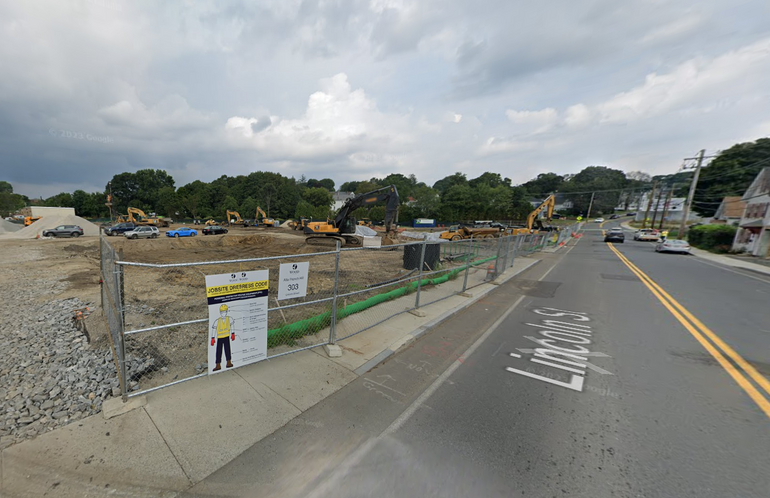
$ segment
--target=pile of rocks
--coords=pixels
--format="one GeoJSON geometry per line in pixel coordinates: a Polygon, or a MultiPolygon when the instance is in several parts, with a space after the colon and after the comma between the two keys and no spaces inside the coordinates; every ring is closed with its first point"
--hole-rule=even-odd
{"type": "MultiPolygon", "coordinates": [[[[23,290],[12,299],[16,305],[4,306],[0,314],[0,320],[4,325],[0,330],[0,378],[4,379],[0,387],[0,448],[99,412],[105,399],[120,395],[119,383],[111,350],[91,350],[85,336],[76,329],[72,320],[73,310],[88,305],[75,298],[37,303],[24,301],[23,290]]],[[[44,286],[54,292],[66,284],[59,282],[47,282],[44,286]]]]}

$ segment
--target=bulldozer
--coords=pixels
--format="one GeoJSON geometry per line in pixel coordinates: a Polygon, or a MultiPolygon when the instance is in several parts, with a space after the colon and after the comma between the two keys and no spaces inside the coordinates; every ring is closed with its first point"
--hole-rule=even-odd
{"type": "Polygon", "coordinates": [[[204,224],[206,226],[212,226],[220,224],[215,220],[216,219],[210,218],[206,220],[204,224]]]}
{"type": "Polygon", "coordinates": [[[141,209],[130,207],[128,207],[128,221],[140,226],[145,226],[168,227],[169,223],[167,220],[153,216],[147,216],[141,209]]]}
{"type": "Polygon", "coordinates": [[[258,206],[256,210],[255,217],[255,226],[258,226],[260,224],[259,217],[260,213],[262,216],[261,224],[270,227],[279,227],[280,225],[279,221],[275,219],[269,218],[265,212],[258,206]]]}
{"type": "Polygon", "coordinates": [[[341,246],[347,245],[358,246],[362,244],[362,239],[356,235],[357,222],[351,213],[359,208],[380,202],[386,202],[385,224],[386,234],[385,241],[396,237],[394,223],[397,219],[399,203],[399,197],[395,185],[391,185],[348,199],[343,205],[333,220],[323,222],[309,221],[303,229],[306,236],[306,243],[316,245],[331,245],[339,241],[341,246]]]}
{"type": "Polygon", "coordinates": [[[227,210],[226,212],[227,222],[228,226],[239,226],[248,227],[249,225],[248,221],[242,219],[238,212],[234,211],[227,210]]]}
{"type": "Polygon", "coordinates": [[[33,223],[41,219],[41,217],[37,217],[27,216],[24,219],[24,226],[29,226],[33,223]]]}

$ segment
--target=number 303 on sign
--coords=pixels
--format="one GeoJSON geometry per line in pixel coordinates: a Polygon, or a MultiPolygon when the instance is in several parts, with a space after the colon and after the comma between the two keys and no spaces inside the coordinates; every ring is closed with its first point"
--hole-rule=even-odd
{"type": "Polygon", "coordinates": [[[285,263],[280,265],[279,276],[278,295],[277,300],[292,299],[305,297],[307,293],[307,286],[309,270],[309,262],[301,262],[297,263],[285,263]]]}

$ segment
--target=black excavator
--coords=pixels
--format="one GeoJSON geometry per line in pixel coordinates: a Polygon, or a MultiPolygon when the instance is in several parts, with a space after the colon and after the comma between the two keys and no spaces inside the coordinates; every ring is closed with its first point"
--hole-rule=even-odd
{"type": "Polygon", "coordinates": [[[351,216],[352,212],[359,208],[382,202],[386,203],[385,223],[386,237],[395,236],[395,230],[394,223],[397,219],[399,203],[399,196],[395,185],[390,185],[349,199],[345,202],[334,219],[323,222],[309,221],[303,228],[306,238],[306,243],[316,245],[336,245],[336,241],[340,241],[341,245],[362,245],[362,239],[356,235],[356,228],[358,224],[355,218],[351,216]]]}

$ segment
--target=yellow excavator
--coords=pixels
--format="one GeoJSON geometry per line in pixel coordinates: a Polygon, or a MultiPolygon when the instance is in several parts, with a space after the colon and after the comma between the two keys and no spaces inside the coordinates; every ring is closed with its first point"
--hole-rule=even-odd
{"type": "Polygon", "coordinates": [[[294,230],[303,230],[306,225],[312,221],[308,218],[302,217],[301,216],[299,220],[293,220],[289,222],[289,228],[290,228],[294,230]]]}
{"type": "Polygon", "coordinates": [[[279,221],[272,218],[269,218],[259,205],[256,209],[255,218],[255,226],[260,224],[259,217],[260,213],[262,217],[261,224],[262,224],[268,227],[280,227],[279,221]]]}
{"type": "Polygon", "coordinates": [[[240,226],[247,227],[249,226],[248,221],[242,219],[238,212],[234,211],[227,210],[226,212],[227,222],[228,226],[240,226]]]}
{"type": "Polygon", "coordinates": [[[210,218],[206,220],[204,224],[206,226],[211,226],[218,225],[218,223],[215,219],[211,218],[210,218]]]}
{"type": "Polygon", "coordinates": [[[128,215],[128,221],[133,223],[136,225],[145,226],[168,227],[170,222],[162,218],[147,216],[141,209],[130,207],[127,208],[128,215]]]}
{"type": "Polygon", "coordinates": [[[380,202],[386,202],[385,224],[386,236],[395,236],[394,222],[397,218],[399,203],[399,197],[395,185],[391,185],[349,199],[345,202],[333,220],[325,222],[318,222],[314,221],[308,222],[304,228],[304,232],[307,236],[306,243],[316,245],[325,245],[339,241],[341,245],[362,245],[362,239],[356,236],[357,221],[352,216],[352,212],[359,208],[380,202]]]}
{"type": "Polygon", "coordinates": [[[37,221],[42,218],[41,217],[37,217],[27,216],[24,219],[24,226],[29,226],[36,221],[37,221]]]}
{"type": "Polygon", "coordinates": [[[552,227],[544,225],[542,220],[537,217],[544,209],[547,209],[546,215],[546,219],[549,224],[552,218],[555,205],[555,195],[553,193],[547,198],[534,210],[528,215],[527,222],[527,229],[530,233],[534,228],[538,231],[551,231],[552,227]]]}

